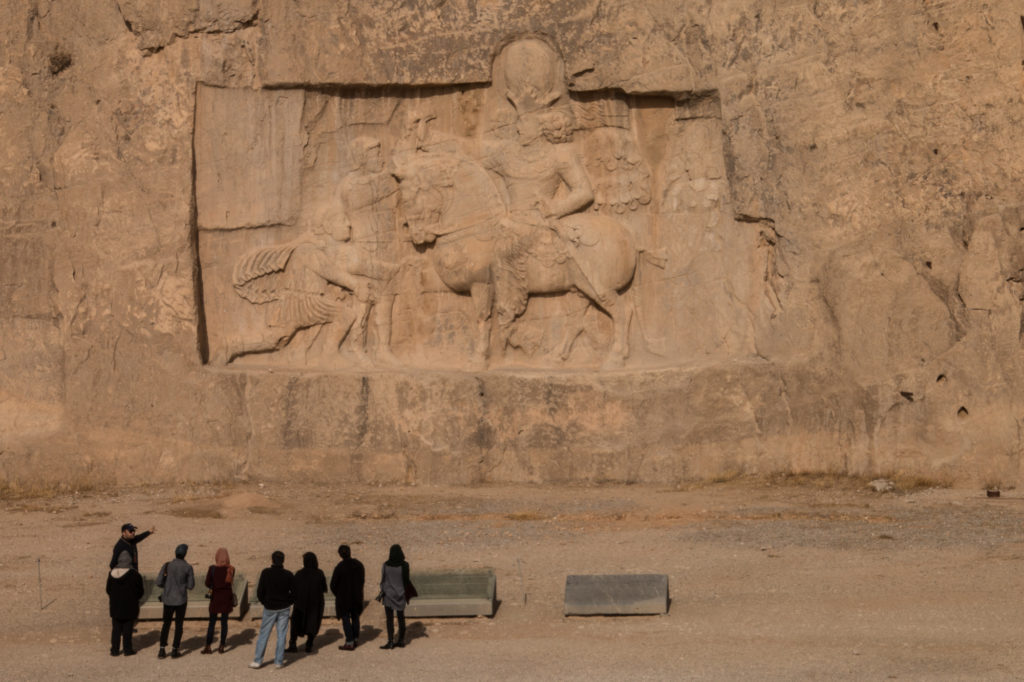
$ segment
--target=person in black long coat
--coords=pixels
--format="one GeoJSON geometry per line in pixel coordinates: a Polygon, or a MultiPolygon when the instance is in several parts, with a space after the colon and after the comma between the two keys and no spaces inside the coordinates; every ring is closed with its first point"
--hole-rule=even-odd
{"type": "Polygon", "coordinates": [[[355,649],[358,644],[358,636],[360,628],[360,616],[363,610],[365,574],[364,565],[359,561],[352,558],[349,546],[343,544],[337,549],[341,560],[334,569],[330,585],[331,592],[335,595],[336,617],[342,621],[346,644],[338,646],[340,649],[350,651],[355,649]]]}
{"type": "Polygon", "coordinates": [[[123,655],[128,656],[136,654],[132,644],[132,631],[140,611],[140,601],[144,593],[143,577],[132,567],[132,560],[129,550],[122,550],[114,567],[108,575],[106,583],[106,592],[109,596],[109,612],[112,620],[111,655],[118,656],[122,650],[121,644],[123,639],[123,655]]]}
{"type": "Polygon", "coordinates": [[[319,633],[327,588],[326,576],[318,567],[318,560],[314,553],[308,552],[303,555],[303,568],[296,572],[293,583],[294,605],[292,614],[289,652],[297,652],[297,638],[306,635],[305,651],[311,653],[315,636],[319,633]]]}

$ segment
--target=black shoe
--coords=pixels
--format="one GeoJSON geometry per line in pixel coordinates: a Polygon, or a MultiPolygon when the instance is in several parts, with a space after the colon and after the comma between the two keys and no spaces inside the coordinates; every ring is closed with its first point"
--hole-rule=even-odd
{"type": "Polygon", "coordinates": [[[120,651],[112,648],[110,651],[110,655],[115,657],[120,655],[120,651]]]}
{"type": "Polygon", "coordinates": [[[175,649],[173,649],[171,654],[171,658],[180,658],[182,655],[176,647],[175,649]]]}
{"type": "Polygon", "coordinates": [[[158,659],[163,659],[167,657],[167,655],[164,646],[159,649],[158,655],[158,659]]]}
{"type": "Polygon", "coordinates": [[[132,656],[138,653],[134,650],[125,650],[123,653],[124,656],[132,656]]]}
{"type": "Polygon", "coordinates": [[[297,647],[294,643],[284,650],[286,654],[287,653],[297,653],[298,651],[297,647]]]}
{"type": "Polygon", "coordinates": [[[313,647],[312,643],[306,643],[304,648],[306,653],[310,653],[313,651],[313,647]]]}
{"type": "Polygon", "coordinates": [[[399,641],[395,643],[395,647],[398,648],[404,648],[405,644],[404,641],[399,641]]]}
{"type": "Polygon", "coordinates": [[[381,646],[380,649],[386,650],[390,650],[395,648],[395,646],[394,642],[390,641],[389,640],[386,644],[381,646]]]}

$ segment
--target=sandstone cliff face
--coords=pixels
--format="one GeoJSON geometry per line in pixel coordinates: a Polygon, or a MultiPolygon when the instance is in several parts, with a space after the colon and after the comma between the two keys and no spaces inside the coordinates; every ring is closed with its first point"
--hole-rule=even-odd
{"type": "MultiPolygon", "coordinates": [[[[1018,7],[1010,2],[585,2],[430,2],[346,3],[280,0],[129,0],[80,3],[16,0],[0,5],[0,249],[0,482],[15,488],[270,476],[320,477],[383,482],[590,481],[676,481],[735,472],[800,471],[910,474],[976,484],[1016,485],[1021,477],[1021,300],[1024,295],[1020,70],[1024,33],[1018,7]],[[633,351],[613,369],[602,364],[617,324],[586,296],[532,296],[499,353],[474,364],[474,301],[429,281],[429,266],[393,290],[382,285],[361,322],[371,358],[361,359],[355,331],[325,350],[331,312],[265,348],[234,341],[271,324],[259,304],[237,292],[244,254],[293,243],[333,209],[331,200],[358,166],[352,146],[370,136],[388,159],[463,158],[488,158],[480,149],[543,109],[574,116],[575,140],[552,148],[567,159],[576,154],[595,188],[593,204],[568,216],[607,212],[640,242],[641,265],[626,289],[639,318],[625,331],[633,351]],[[494,80],[514,92],[516,73],[494,70],[495,57],[521,36],[537,36],[558,58],[561,91],[545,104],[506,103],[494,80]],[[570,300],[580,299],[581,332],[563,362],[553,338],[575,330],[570,300]],[[394,290],[394,325],[380,326],[386,292],[394,290]],[[606,147],[620,166],[601,172],[606,147]]],[[[386,173],[373,200],[400,214],[413,185],[386,173]]],[[[340,315],[360,310],[361,285],[340,284],[326,279],[340,315]]],[[[397,242],[376,256],[427,259],[431,249],[397,242]]],[[[514,196],[513,155],[491,168],[514,196]]]]}

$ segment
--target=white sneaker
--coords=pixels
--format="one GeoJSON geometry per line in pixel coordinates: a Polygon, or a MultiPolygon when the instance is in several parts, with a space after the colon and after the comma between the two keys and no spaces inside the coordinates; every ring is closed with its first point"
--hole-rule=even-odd
{"type": "Polygon", "coordinates": [[[254,669],[258,669],[261,668],[262,664],[263,663],[259,662],[254,661],[249,663],[249,667],[254,669]]]}
{"type": "Polygon", "coordinates": [[[275,668],[277,669],[281,669],[285,667],[283,663],[275,663],[275,668]]]}

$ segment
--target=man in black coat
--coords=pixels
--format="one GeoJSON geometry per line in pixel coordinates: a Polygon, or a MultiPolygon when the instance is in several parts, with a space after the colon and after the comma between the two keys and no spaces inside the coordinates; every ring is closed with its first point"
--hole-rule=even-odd
{"type": "Polygon", "coordinates": [[[136,535],[137,527],[130,523],[124,523],[121,529],[121,537],[115,544],[110,564],[111,569],[115,568],[117,564],[121,551],[127,551],[131,559],[132,568],[138,571],[138,555],[137,544],[145,539],[156,531],[155,527],[136,535]]]}
{"type": "Polygon", "coordinates": [[[131,567],[131,555],[125,549],[118,558],[115,566],[108,575],[106,583],[106,592],[109,596],[109,612],[112,620],[111,655],[116,656],[120,654],[122,649],[121,644],[123,639],[123,654],[127,657],[136,653],[132,645],[132,636],[134,624],[140,612],[140,601],[144,593],[144,587],[141,575],[131,567]]]}
{"type": "Polygon", "coordinates": [[[357,647],[360,624],[360,617],[364,603],[364,592],[365,572],[362,562],[352,558],[349,546],[343,544],[337,549],[341,560],[335,567],[330,584],[330,588],[336,599],[336,615],[342,622],[346,640],[344,645],[339,646],[340,649],[350,651],[357,647]]]}

